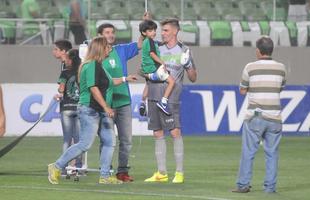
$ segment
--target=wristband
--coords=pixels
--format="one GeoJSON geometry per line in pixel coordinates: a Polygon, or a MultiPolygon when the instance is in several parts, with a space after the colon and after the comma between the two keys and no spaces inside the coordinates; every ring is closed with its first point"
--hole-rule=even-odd
{"type": "Polygon", "coordinates": [[[126,77],[124,75],[122,78],[122,82],[125,82],[123,83],[127,82],[126,79],[126,77]]]}

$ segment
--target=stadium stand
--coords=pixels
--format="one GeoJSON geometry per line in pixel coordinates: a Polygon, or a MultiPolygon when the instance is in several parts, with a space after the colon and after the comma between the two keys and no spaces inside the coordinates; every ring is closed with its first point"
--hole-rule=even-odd
{"type": "Polygon", "coordinates": [[[250,21],[263,21],[267,20],[267,17],[263,10],[261,8],[257,1],[245,0],[243,0],[239,2],[238,5],[241,11],[245,18],[245,20],[250,21]]]}
{"type": "MultiPolygon", "coordinates": [[[[309,22],[293,22],[287,21],[287,14],[288,4],[286,0],[276,0],[276,6],[274,10],[273,5],[273,0],[163,0],[148,0],[148,10],[153,14],[154,20],[159,21],[167,17],[175,17],[183,20],[182,29],[185,42],[191,45],[241,45],[235,41],[239,38],[243,38],[242,45],[252,45],[250,36],[254,37],[258,34],[280,34],[280,37],[289,37],[288,40],[279,41],[279,46],[285,41],[285,46],[301,46],[308,45],[309,26],[309,22]],[[201,37],[204,31],[208,33],[210,42],[203,42],[207,40],[201,37]],[[271,24],[277,25],[271,29],[271,24]]],[[[41,37],[41,44],[47,45],[51,44],[54,40],[61,38],[67,38],[71,39],[72,35],[68,32],[69,4],[70,0],[37,0],[40,10],[40,16],[31,22],[23,20],[21,10],[22,0],[0,0],[0,42],[3,44],[27,44],[32,38],[41,37]]],[[[90,2],[87,25],[88,33],[90,37],[96,35],[96,27],[101,23],[108,21],[116,24],[118,29],[117,36],[121,41],[128,41],[135,40],[133,33],[136,29],[134,21],[140,21],[142,14],[145,10],[145,0],[84,0],[90,2]]]]}

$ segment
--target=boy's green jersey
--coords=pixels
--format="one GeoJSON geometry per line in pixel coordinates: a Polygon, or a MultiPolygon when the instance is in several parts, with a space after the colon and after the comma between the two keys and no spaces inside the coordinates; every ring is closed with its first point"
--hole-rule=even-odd
{"type": "Polygon", "coordinates": [[[142,44],[142,64],[141,69],[142,67],[142,72],[146,74],[155,72],[160,65],[160,63],[155,62],[150,55],[151,52],[153,52],[159,57],[160,57],[160,53],[159,50],[158,45],[155,41],[150,38],[145,38],[142,44]]]}

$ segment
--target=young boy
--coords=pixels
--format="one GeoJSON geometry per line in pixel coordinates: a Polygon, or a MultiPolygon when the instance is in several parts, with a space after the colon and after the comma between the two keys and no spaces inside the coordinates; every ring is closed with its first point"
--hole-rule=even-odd
{"type": "Polygon", "coordinates": [[[165,90],[164,95],[161,100],[156,105],[167,115],[171,115],[168,107],[168,99],[173,89],[175,82],[172,76],[171,77],[165,67],[165,63],[159,58],[160,54],[159,52],[158,45],[154,40],[156,33],[157,25],[154,21],[150,20],[145,20],[139,24],[139,30],[144,38],[142,45],[142,60],[141,71],[143,76],[152,81],[166,81],[168,85],[165,90]]]}
{"type": "Polygon", "coordinates": [[[69,40],[61,39],[56,41],[55,41],[54,45],[53,50],[52,52],[55,58],[61,61],[61,70],[62,72],[65,68],[65,64],[66,54],[71,48],[72,50],[72,45],[70,41],[69,40]]]}

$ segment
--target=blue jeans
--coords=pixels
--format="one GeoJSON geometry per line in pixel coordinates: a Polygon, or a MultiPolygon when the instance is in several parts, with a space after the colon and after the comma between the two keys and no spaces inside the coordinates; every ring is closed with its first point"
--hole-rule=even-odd
{"type": "MultiPolygon", "coordinates": [[[[78,143],[79,139],[80,125],[77,111],[69,110],[65,110],[61,112],[61,121],[63,133],[63,153],[70,145],[71,147],[72,142],[72,140],[74,144],[78,143]]],[[[76,167],[82,167],[82,159],[80,155],[76,160],[76,167]]]]}
{"type": "Polygon", "coordinates": [[[265,192],[275,192],[276,190],[277,177],[278,165],[278,149],[279,145],[282,135],[282,124],[278,122],[269,121],[264,119],[260,116],[256,116],[244,122],[242,136],[242,151],[240,163],[239,174],[238,179],[236,184],[238,188],[242,188],[249,187],[252,175],[253,162],[261,140],[263,141],[265,155],[266,175],[265,173],[264,188],[265,192]]]}
{"type": "MultiPolygon", "coordinates": [[[[123,172],[128,172],[129,168],[128,162],[130,153],[132,146],[132,114],[131,105],[127,105],[115,109],[115,113],[114,122],[116,124],[118,132],[119,145],[118,162],[118,167],[117,171],[118,173],[123,172]]],[[[100,130],[109,132],[110,130],[106,129],[100,130]]],[[[100,150],[102,147],[102,141],[100,141],[100,150]]]]}
{"type": "Polygon", "coordinates": [[[110,168],[112,161],[114,151],[115,147],[115,138],[113,118],[108,117],[106,113],[100,113],[100,123],[98,133],[102,145],[100,155],[100,163],[101,167],[100,172],[100,176],[106,178],[110,176],[110,168]]]}
{"type": "Polygon", "coordinates": [[[79,142],[69,147],[58,159],[55,164],[57,168],[61,169],[65,167],[67,164],[69,162],[89,149],[93,143],[95,139],[95,137],[99,127],[99,118],[100,120],[99,114],[97,111],[89,107],[84,105],[80,105],[78,108],[78,112],[80,120],[80,129],[79,142]]]}

